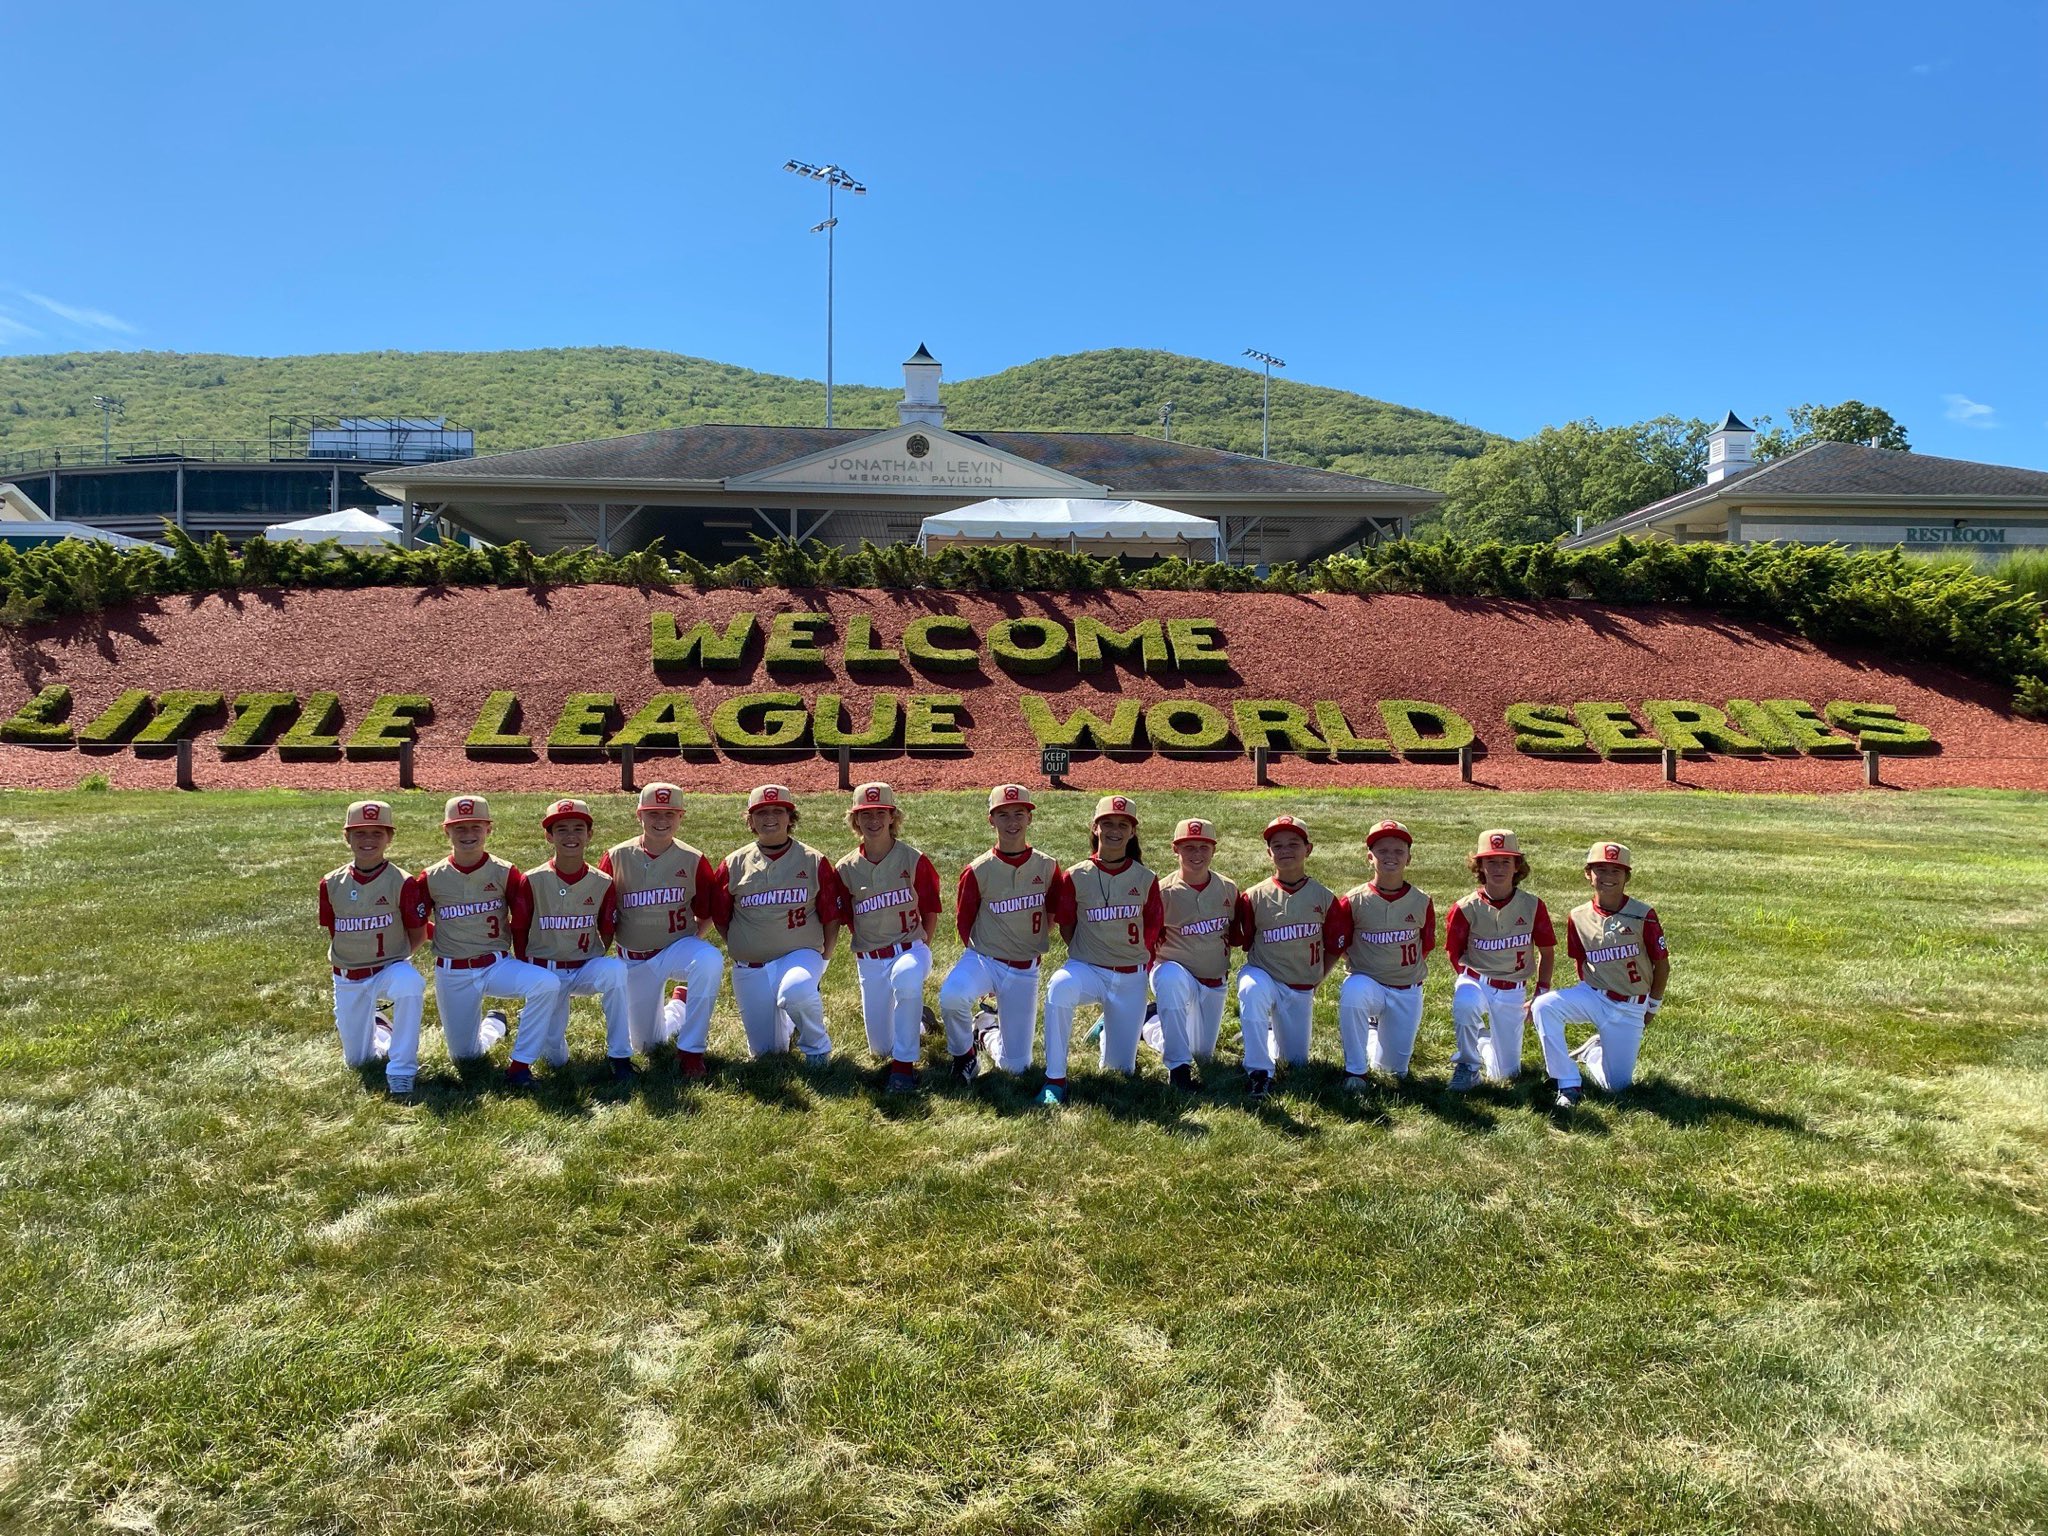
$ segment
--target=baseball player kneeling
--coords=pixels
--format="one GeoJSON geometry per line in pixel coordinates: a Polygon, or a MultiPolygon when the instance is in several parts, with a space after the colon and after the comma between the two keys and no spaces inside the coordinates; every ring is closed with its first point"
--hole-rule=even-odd
{"type": "Polygon", "coordinates": [[[830,859],[792,836],[800,815],[788,788],[766,784],[750,792],[746,817],[755,840],[730,854],[714,869],[711,899],[712,917],[724,938],[733,964],[732,987],[752,1057],[797,1048],[809,1066],[829,1063],[831,1046],[818,985],[837,939],[842,896],[830,859]]]}
{"type": "Polygon", "coordinates": [[[521,999],[525,1006],[507,1082],[525,1082],[544,1042],[544,1022],[560,988],[555,975],[510,954],[515,919],[523,922],[531,909],[531,897],[523,874],[509,862],[488,853],[486,846],[492,826],[487,802],[483,796],[457,795],[447,800],[443,825],[451,855],[406,880],[403,917],[414,946],[430,934],[435,958],[434,989],[444,1039],[451,1059],[459,1062],[483,1056],[497,1040],[484,1035],[481,1007],[485,997],[521,999]]]}
{"type": "Polygon", "coordinates": [[[1029,1068],[1037,1022],[1039,965],[1049,945],[1053,901],[1065,877],[1053,858],[1028,844],[1034,806],[1023,786],[997,785],[988,798],[988,818],[997,844],[963,868],[956,889],[956,927],[965,950],[941,983],[940,1007],[956,1080],[971,1083],[980,1073],[974,1015],[979,998],[992,994],[996,1000],[999,1035],[996,1063],[1006,1072],[1019,1073],[1029,1068]]]}
{"type": "Polygon", "coordinates": [[[1576,985],[1537,997],[1533,1014],[1548,1073],[1558,1083],[1557,1104],[1562,1110],[1577,1106],[1582,1096],[1582,1074],[1604,1090],[1619,1093],[1632,1083],[1642,1037],[1647,1021],[1659,1011],[1669,975],[1668,946],[1655,910],[1626,893],[1633,859],[1624,844],[1596,842],[1588,851],[1584,872],[1593,892],[1592,900],[1573,909],[1568,919],[1567,948],[1581,979],[1576,985]],[[1565,1030],[1572,1023],[1592,1024],[1594,1032],[1576,1053],[1567,1050],[1565,1030]]]}
{"type": "Polygon", "coordinates": [[[1376,1069],[1399,1081],[1407,1075],[1421,1019],[1427,959],[1435,944],[1435,917],[1432,898],[1406,881],[1413,837],[1404,825],[1391,820],[1378,823],[1367,833],[1366,846],[1375,868],[1373,879],[1338,898],[1334,941],[1344,954],[1350,972],[1340,991],[1339,1024],[1349,1091],[1365,1090],[1369,1072],[1376,1069]]]}
{"type": "Polygon", "coordinates": [[[1105,1069],[1134,1074],[1140,1033],[1144,1021],[1147,971],[1157,950],[1163,926],[1163,906],[1157,878],[1141,861],[1135,805],[1122,795],[1099,799],[1090,828],[1091,857],[1069,868],[1056,895],[1054,918],[1068,944],[1068,956],[1047,983],[1044,1006],[1046,1081],[1038,1102],[1053,1107],[1067,1102],[1067,1069],[1074,1015],[1081,1006],[1099,1005],[1103,1022],[1098,1062],[1105,1069]]]}
{"type": "Polygon", "coordinates": [[[1289,814],[1271,820],[1263,832],[1275,874],[1239,895],[1232,942],[1247,949],[1247,959],[1238,976],[1238,994],[1244,1063],[1251,1097],[1262,1100],[1270,1090],[1276,1059],[1303,1066],[1310,1058],[1314,993],[1335,962],[1335,896],[1306,872],[1306,860],[1313,847],[1306,825],[1289,814]]]}
{"type": "Polygon", "coordinates": [[[634,1077],[626,962],[606,954],[617,928],[617,901],[613,878],[586,862],[586,851],[594,825],[587,802],[564,798],[550,804],[541,824],[554,856],[525,874],[532,902],[524,923],[514,924],[515,951],[519,957],[555,973],[560,986],[545,1019],[542,1057],[557,1067],[569,1061],[567,1032],[573,995],[601,997],[607,1028],[607,1055],[614,1080],[634,1077]]]}
{"type": "Polygon", "coordinates": [[[1538,995],[1550,988],[1555,956],[1554,932],[1545,903],[1522,886],[1530,871],[1514,831],[1497,829],[1482,832],[1467,865],[1479,881],[1478,888],[1455,904],[1446,922],[1446,956],[1456,973],[1452,999],[1456,1044],[1449,1089],[1458,1093],[1476,1087],[1483,1076],[1509,1082],[1520,1073],[1525,1028],[1530,1016],[1528,984],[1533,980],[1538,995]]]}
{"type": "Polygon", "coordinates": [[[1192,818],[1178,822],[1172,843],[1179,867],[1159,881],[1163,910],[1163,930],[1150,977],[1157,1017],[1147,1020],[1140,1036],[1163,1056],[1171,1085],[1188,1091],[1199,1087],[1191,1063],[1212,1059],[1223,1017],[1231,931],[1238,895],[1236,883],[1212,871],[1216,840],[1215,825],[1207,820],[1192,818]]]}
{"type": "Polygon", "coordinates": [[[890,1061],[887,1089],[894,1094],[915,1091],[921,1055],[924,988],[932,967],[930,944],[941,911],[937,871],[926,856],[900,838],[903,818],[890,785],[878,782],[857,786],[846,818],[861,844],[833,866],[842,890],[842,918],[855,954],[865,1030],[871,1052],[890,1061]]]}
{"type": "Polygon", "coordinates": [[[636,812],[641,828],[639,838],[610,847],[597,866],[613,880],[619,906],[618,955],[626,964],[631,1043],[635,1049],[651,1051],[669,1036],[671,1005],[663,1002],[663,987],[679,976],[686,991],[675,1033],[678,1066],[684,1078],[703,1078],[711,1015],[724,972],[724,956],[705,937],[711,927],[712,865],[698,849],[677,841],[674,836],[684,815],[682,791],[671,783],[652,783],[641,789],[636,812]]]}
{"type": "Polygon", "coordinates": [[[386,857],[395,833],[390,805],[380,801],[358,801],[347,807],[343,829],[353,860],[323,877],[319,889],[319,922],[330,934],[329,957],[333,975],[334,1014],[346,1066],[356,1070],[381,1057],[385,1062],[386,1091],[394,1098],[408,1097],[414,1086],[425,983],[408,958],[414,946],[402,921],[404,888],[409,876],[386,857]],[[379,1002],[391,1007],[388,1029],[378,1018],[379,1002]]]}

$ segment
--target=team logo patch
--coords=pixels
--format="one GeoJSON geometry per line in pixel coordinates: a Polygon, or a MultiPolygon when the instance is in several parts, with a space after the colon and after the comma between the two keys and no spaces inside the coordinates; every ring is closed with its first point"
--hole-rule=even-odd
{"type": "Polygon", "coordinates": [[[474,801],[464,799],[457,802],[457,814],[466,816],[472,814],[474,810],[474,801]]]}
{"type": "Polygon", "coordinates": [[[1617,861],[1620,856],[1620,850],[1617,845],[1609,844],[1604,847],[1605,858],[1610,861],[1617,861]]]}
{"type": "Polygon", "coordinates": [[[1505,849],[1505,837],[1499,834],[1495,834],[1489,839],[1489,844],[1492,849],[1497,851],[1505,849]]]}
{"type": "Polygon", "coordinates": [[[865,799],[870,804],[877,804],[880,800],[880,790],[871,788],[866,792],[865,799]]]}
{"type": "Polygon", "coordinates": [[[363,808],[362,819],[366,822],[377,822],[380,818],[380,808],[374,805],[363,808]]]}
{"type": "Polygon", "coordinates": [[[657,804],[665,805],[671,802],[671,793],[666,789],[657,789],[653,797],[657,804]]]}

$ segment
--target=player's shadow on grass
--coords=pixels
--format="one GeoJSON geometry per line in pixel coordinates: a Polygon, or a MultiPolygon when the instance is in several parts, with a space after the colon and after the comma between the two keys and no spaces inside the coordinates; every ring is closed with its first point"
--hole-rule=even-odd
{"type": "Polygon", "coordinates": [[[1695,1127],[1715,1120],[1732,1121],[1756,1127],[1800,1135],[1813,1134],[1804,1119],[1720,1094],[1690,1090],[1661,1076],[1638,1080],[1620,1097],[1588,1092],[1586,1102],[1617,1116],[1650,1114],[1678,1127],[1695,1127]]]}

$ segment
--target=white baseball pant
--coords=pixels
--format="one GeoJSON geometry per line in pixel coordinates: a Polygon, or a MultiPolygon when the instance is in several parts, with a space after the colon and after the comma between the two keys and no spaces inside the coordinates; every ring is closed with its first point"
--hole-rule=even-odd
{"type": "Polygon", "coordinates": [[[1080,1006],[1099,1005],[1104,1023],[1099,1050],[1099,1065],[1106,1070],[1135,1073],[1137,1046],[1145,1012],[1146,976],[1142,967],[1123,972],[1068,957],[1047,982],[1044,1005],[1046,1077],[1057,1080],[1067,1077],[1073,1022],[1080,1006]]]}
{"type": "Polygon", "coordinates": [[[450,1059],[458,1062],[483,1056],[488,1048],[481,1038],[482,1003],[487,997],[520,1000],[524,1005],[513,1059],[531,1064],[543,1044],[545,1011],[560,989],[555,974],[503,953],[489,966],[458,970],[437,959],[434,980],[437,1010],[450,1059]]]}
{"type": "Polygon", "coordinates": [[[922,1017],[924,990],[932,965],[931,951],[922,940],[913,940],[898,953],[874,958],[859,956],[856,963],[861,995],[863,1020],[869,1046],[873,1054],[911,1065],[922,1059],[922,1017]]]}
{"type": "Polygon", "coordinates": [[[1206,1062],[1213,1057],[1221,1027],[1225,1003],[1225,986],[1207,986],[1176,961],[1157,962],[1151,973],[1151,990],[1158,1009],[1155,1018],[1145,1021],[1140,1038],[1160,1052],[1168,1069],[1188,1064],[1197,1059],[1206,1062]]]}
{"type": "Polygon", "coordinates": [[[682,1050],[701,1053],[706,1049],[712,1013],[723,976],[724,954],[717,947],[699,938],[683,935],[646,959],[626,959],[631,1042],[635,1050],[652,1050],[670,1036],[669,1012],[663,995],[669,982],[680,977],[688,988],[679,1027],[675,1032],[676,1044],[682,1050]]]}
{"type": "Polygon", "coordinates": [[[1644,1001],[1616,1001],[1604,989],[1583,981],[1575,985],[1538,996],[1534,1005],[1534,1019],[1548,1074],[1563,1088],[1580,1087],[1583,1076],[1605,1091],[1618,1093],[1631,1085],[1647,1020],[1644,1001]],[[1595,1032],[1575,1057],[1566,1049],[1565,1026],[1572,1023],[1591,1023],[1595,1032]]]}
{"type": "MultiPolygon", "coordinates": [[[[539,1055],[555,1066],[566,1065],[570,1058],[567,1036],[572,996],[596,996],[601,999],[606,1022],[607,1054],[611,1057],[629,1057],[633,1052],[630,1024],[627,963],[613,956],[597,956],[576,964],[555,967],[543,962],[534,962],[554,972],[561,986],[547,1013],[539,1055]]],[[[522,1027],[520,1049],[524,1050],[526,1030],[522,1027]]],[[[515,1050],[513,1060],[521,1059],[520,1050],[515,1050]]]]}
{"type": "Polygon", "coordinates": [[[1460,973],[1453,983],[1452,1004],[1456,1039],[1454,1065],[1469,1065],[1491,1079],[1510,1081],[1520,1074],[1523,1048],[1525,992],[1522,982],[1499,988],[1490,981],[1460,973]]]}
{"type": "Polygon", "coordinates": [[[1297,989],[1274,979],[1260,967],[1248,965],[1240,970],[1237,986],[1243,1042],[1243,1060],[1246,1071],[1274,1071],[1275,1056],[1291,1065],[1305,1065],[1310,1057],[1314,989],[1297,989]]]}
{"type": "Polygon", "coordinates": [[[791,1049],[792,1043],[807,1057],[830,1051],[831,1041],[824,1020],[819,984],[825,969],[825,958],[817,950],[801,949],[759,964],[733,962],[732,988],[752,1058],[791,1049]]]}
{"type": "Polygon", "coordinates": [[[424,979],[408,960],[398,959],[371,976],[352,981],[334,976],[334,1013],[346,1067],[359,1069],[380,1054],[385,1055],[387,1088],[395,1092],[410,1092],[417,1070],[418,1047],[425,990],[424,979]],[[380,1053],[377,1047],[377,1006],[381,1001],[391,1004],[391,1029],[387,1049],[380,1053]]]}
{"type": "Polygon", "coordinates": [[[1344,981],[1339,998],[1339,1029],[1347,1073],[1360,1076],[1375,1068],[1397,1078],[1407,1075],[1422,1016],[1423,992],[1420,982],[1404,987],[1388,986],[1364,974],[1353,974],[1344,981]]]}
{"type": "Polygon", "coordinates": [[[980,997],[992,994],[996,1000],[1000,1039],[997,1064],[1005,1072],[1018,1073],[1030,1068],[1037,1025],[1039,964],[1036,959],[1021,969],[987,957],[968,947],[946,975],[940,989],[940,1006],[950,1053],[957,1057],[975,1049],[973,1012],[980,997]]]}

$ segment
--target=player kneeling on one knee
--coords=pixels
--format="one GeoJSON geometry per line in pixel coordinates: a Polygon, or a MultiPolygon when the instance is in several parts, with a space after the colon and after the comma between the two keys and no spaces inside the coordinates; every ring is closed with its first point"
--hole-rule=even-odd
{"type": "MultiPolygon", "coordinates": [[[[513,928],[517,956],[556,974],[560,989],[548,1007],[539,1044],[541,1056],[557,1067],[569,1061],[567,1033],[572,995],[599,996],[606,1021],[608,1059],[615,1079],[634,1076],[626,962],[606,954],[617,930],[617,896],[611,876],[585,862],[594,823],[586,801],[560,798],[547,808],[541,825],[554,854],[549,861],[524,873],[532,900],[513,928]]],[[[521,1046],[526,1047],[526,1023],[522,1021],[521,1046]]]]}
{"type": "Polygon", "coordinates": [[[846,926],[855,956],[865,1030],[871,1052],[890,1061],[888,1091],[898,1093],[914,1091],[921,1056],[924,988],[932,966],[930,945],[941,911],[938,878],[934,866],[918,849],[899,839],[903,818],[890,785],[878,782],[857,786],[846,818],[861,844],[833,866],[841,888],[840,922],[846,926]]]}
{"type": "Polygon", "coordinates": [[[1344,954],[1350,972],[1340,991],[1339,1024],[1349,1089],[1363,1089],[1373,1069],[1399,1080],[1407,1075],[1421,1018],[1427,958],[1435,946],[1435,917],[1432,898],[1406,881],[1413,837],[1404,825],[1391,820],[1378,823],[1367,833],[1366,846],[1374,866],[1374,878],[1338,898],[1332,946],[1344,954]]]}
{"type": "Polygon", "coordinates": [[[1278,1059],[1293,1065],[1306,1065],[1310,1055],[1314,993],[1335,962],[1335,896],[1307,873],[1306,860],[1313,847],[1306,825],[1289,814],[1271,820],[1263,833],[1275,874],[1239,895],[1232,941],[1248,951],[1238,978],[1238,992],[1244,1063],[1252,1097],[1265,1097],[1278,1059]]]}
{"type": "Polygon", "coordinates": [[[656,782],[642,788],[636,810],[641,829],[639,838],[610,847],[598,868],[613,879],[619,907],[618,947],[627,968],[627,993],[632,1047],[651,1052],[673,1034],[679,1071],[687,1078],[703,1078],[710,1020],[724,971],[724,956],[705,938],[711,927],[712,866],[700,851],[675,839],[684,811],[682,791],[673,784],[656,782]],[[682,1002],[663,1002],[664,986],[680,977],[684,989],[682,1002]]]}
{"type": "Polygon", "coordinates": [[[1163,907],[1157,879],[1140,860],[1137,810],[1128,798],[1115,794],[1098,800],[1090,830],[1091,858],[1069,868],[1056,895],[1054,919],[1068,945],[1068,957],[1047,983],[1044,1007],[1046,1083],[1039,1102],[1049,1105],[1064,1104],[1072,1028],[1077,1008],[1091,1004],[1101,1007],[1103,1026],[1098,1062],[1104,1068],[1134,1074],[1140,1030],[1144,1022],[1147,974],[1163,929],[1163,907]]]}
{"type": "Polygon", "coordinates": [[[1579,984],[1540,996],[1534,1004],[1534,1018],[1548,1073],[1557,1082],[1559,1107],[1569,1108],[1579,1102],[1584,1077],[1604,1090],[1619,1093],[1632,1083],[1642,1036],[1648,1020],[1659,1011],[1669,975],[1668,947],[1655,909],[1626,894],[1633,859],[1625,845],[1604,841],[1589,848],[1584,871],[1594,899],[1573,909],[1568,919],[1567,948],[1580,976],[1579,984]],[[1567,1050],[1566,1025],[1588,1023],[1594,1031],[1576,1054],[1567,1050]]]}
{"type": "Polygon", "coordinates": [[[1163,929],[1150,977],[1157,1016],[1144,1024],[1141,1037],[1161,1054],[1174,1087],[1191,1090],[1198,1086],[1192,1063],[1213,1058],[1223,1016],[1232,927],[1239,892],[1234,882],[1212,871],[1217,834],[1213,823],[1197,817],[1178,822],[1172,843],[1179,867],[1159,881],[1163,910],[1163,929]]]}
{"type": "Polygon", "coordinates": [[[1539,994],[1550,989],[1556,942],[1545,903],[1522,886],[1530,871],[1513,830],[1493,829],[1482,832],[1467,864],[1480,884],[1452,907],[1446,923],[1445,955],[1456,973],[1452,998],[1456,1040],[1450,1089],[1462,1092],[1476,1086],[1483,1076],[1506,1082],[1520,1073],[1525,1027],[1530,1014],[1529,982],[1539,994]]]}
{"type": "Polygon", "coordinates": [[[1034,804],[1022,785],[997,785],[988,796],[988,819],[996,838],[995,846],[963,867],[956,889],[956,927],[965,950],[941,983],[940,1007],[955,1078],[970,1083],[980,1072],[974,1014],[980,997],[994,995],[998,1021],[997,1064],[1008,1073],[1023,1072],[1031,1063],[1037,1011],[1040,962],[1049,945],[1052,903],[1066,877],[1053,859],[1028,844],[1034,804]]]}
{"type": "Polygon", "coordinates": [[[530,1080],[530,1064],[540,1056],[547,1014],[561,988],[554,973],[517,959],[510,952],[514,927],[530,919],[531,895],[523,874],[507,861],[489,854],[486,846],[492,827],[487,800],[478,795],[456,795],[447,800],[443,825],[451,855],[406,880],[403,917],[414,946],[430,933],[435,957],[434,990],[444,1038],[451,1059],[458,1062],[483,1056],[498,1039],[484,1034],[481,1004],[486,997],[521,999],[525,1006],[507,1080],[515,1084],[530,1080]]]}
{"type": "Polygon", "coordinates": [[[714,871],[711,900],[713,919],[724,938],[733,963],[732,989],[752,1057],[797,1048],[808,1065],[825,1065],[832,1050],[818,987],[838,934],[842,895],[831,861],[792,835],[800,815],[788,787],[770,784],[750,792],[746,817],[755,840],[729,854],[714,871]]]}
{"type": "Polygon", "coordinates": [[[386,1090],[396,1099],[411,1094],[414,1085],[425,983],[408,958],[415,946],[402,919],[404,890],[409,876],[386,857],[395,833],[390,805],[380,801],[356,801],[346,809],[343,832],[353,860],[323,877],[319,889],[319,922],[330,934],[329,957],[333,975],[334,1014],[346,1065],[354,1070],[380,1058],[385,1062],[386,1090]],[[378,1003],[390,1006],[389,1026],[379,1020],[378,1003]]]}

